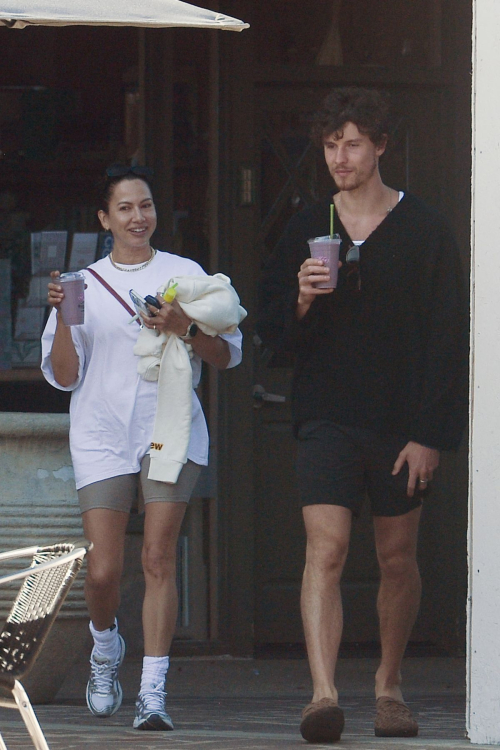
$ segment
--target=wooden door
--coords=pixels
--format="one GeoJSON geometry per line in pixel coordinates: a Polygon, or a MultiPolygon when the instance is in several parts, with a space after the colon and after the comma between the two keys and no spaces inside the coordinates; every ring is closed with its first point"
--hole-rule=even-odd
{"type": "MultiPolygon", "coordinates": [[[[306,542],[297,497],[294,467],[295,446],[291,431],[290,401],[291,363],[265,350],[251,334],[257,311],[256,291],[262,263],[272,250],[292,213],[323,195],[331,184],[323,160],[308,144],[309,118],[332,87],[351,85],[371,86],[390,91],[395,111],[396,136],[382,161],[382,176],[389,185],[411,191],[445,213],[457,233],[467,272],[469,256],[470,120],[470,0],[427,0],[421,3],[402,3],[397,0],[320,0],[311,6],[297,0],[275,0],[265,3],[235,0],[232,12],[250,23],[250,29],[237,39],[230,35],[221,38],[222,126],[221,230],[228,253],[228,267],[250,315],[245,324],[245,357],[225,394],[229,414],[223,454],[227,468],[221,515],[227,525],[227,632],[236,653],[264,650],[267,644],[304,643],[298,601],[306,542]],[[255,189],[242,194],[242,176],[255,177],[255,189]],[[286,400],[264,400],[265,393],[284,396],[286,400]]],[[[466,591],[467,449],[465,440],[460,454],[446,457],[423,516],[419,552],[424,588],[421,614],[411,639],[434,653],[440,648],[457,654],[464,643],[464,619],[466,591]]],[[[343,585],[345,608],[344,645],[378,640],[375,604],[378,576],[370,521],[367,511],[355,524],[343,585]]]]}

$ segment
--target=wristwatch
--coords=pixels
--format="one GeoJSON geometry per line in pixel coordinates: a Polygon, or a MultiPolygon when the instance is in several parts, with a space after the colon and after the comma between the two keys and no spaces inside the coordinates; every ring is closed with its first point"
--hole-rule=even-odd
{"type": "Polygon", "coordinates": [[[198,325],[194,322],[190,322],[185,335],[179,337],[184,341],[192,339],[195,337],[198,331],[198,325]]]}

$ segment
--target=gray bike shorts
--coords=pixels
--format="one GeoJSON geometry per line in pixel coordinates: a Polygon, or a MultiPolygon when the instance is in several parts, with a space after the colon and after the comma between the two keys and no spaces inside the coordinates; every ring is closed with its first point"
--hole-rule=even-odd
{"type": "Polygon", "coordinates": [[[152,502],[181,502],[188,503],[194,489],[202,467],[198,464],[188,460],[181,470],[177,483],[173,484],[149,479],[148,475],[150,460],[150,456],[146,455],[142,461],[140,473],[122,475],[95,482],[85,486],[78,490],[78,496],[81,512],[96,508],[102,508],[126,512],[130,512],[132,507],[138,507],[139,511],[143,510],[143,505],[152,502]]]}

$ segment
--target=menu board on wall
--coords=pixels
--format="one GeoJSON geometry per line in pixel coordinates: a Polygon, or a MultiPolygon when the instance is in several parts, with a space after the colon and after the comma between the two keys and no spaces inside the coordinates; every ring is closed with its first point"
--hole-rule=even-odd
{"type": "Polygon", "coordinates": [[[11,265],[9,259],[0,259],[0,369],[10,369],[11,365],[11,265]]]}
{"type": "Polygon", "coordinates": [[[73,233],[72,244],[68,271],[76,271],[85,268],[95,261],[96,251],[97,251],[98,233],[73,233]]]}
{"type": "Polygon", "coordinates": [[[39,270],[40,266],[41,240],[41,232],[34,232],[30,234],[31,250],[31,272],[32,276],[37,274],[39,270]]]}
{"type": "Polygon", "coordinates": [[[98,260],[106,257],[112,252],[113,248],[113,237],[111,233],[107,232],[99,232],[98,253],[98,260]]]}
{"type": "Polygon", "coordinates": [[[21,367],[39,367],[41,362],[41,345],[40,340],[25,340],[21,341],[12,341],[12,368],[21,367]]]}
{"type": "Polygon", "coordinates": [[[67,241],[68,235],[68,231],[55,231],[49,232],[31,233],[31,257],[32,275],[48,275],[51,271],[56,270],[64,271],[67,241]]]}
{"type": "Polygon", "coordinates": [[[16,341],[31,340],[39,340],[41,336],[47,308],[43,307],[18,307],[16,316],[15,327],[15,337],[16,341]]]}
{"type": "Polygon", "coordinates": [[[113,235],[109,232],[99,232],[99,245],[97,251],[97,259],[106,258],[113,250],[113,235]]]}
{"type": "Polygon", "coordinates": [[[24,307],[45,306],[47,303],[48,287],[48,283],[52,281],[51,276],[35,276],[30,279],[28,297],[24,300],[19,300],[17,304],[24,307]]]}

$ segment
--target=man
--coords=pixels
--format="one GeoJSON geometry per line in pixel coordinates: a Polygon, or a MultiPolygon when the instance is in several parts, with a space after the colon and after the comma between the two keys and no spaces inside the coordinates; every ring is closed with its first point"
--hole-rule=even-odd
{"type": "Polygon", "coordinates": [[[458,249],[443,219],[414,196],[384,185],[378,167],[388,139],[388,110],[383,96],[376,91],[349,88],[332,91],[313,120],[313,139],[322,147],[337,193],[294,216],[265,268],[262,282],[259,333],[267,346],[294,352],[293,416],[298,445],[297,466],[300,495],[307,537],[306,561],[301,594],[301,609],[314,692],[311,703],[302,712],[301,735],[309,742],[339,741],[345,721],[333,680],[342,630],[341,577],[348,550],[352,517],[358,514],[366,493],[370,500],[381,580],[377,603],[380,624],[381,660],[375,679],[376,712],[375,731],[376,736],[416,736],[419,728],[403,699],[400,672],[402,659],[419,607],[421,588],[415,550],[423,496],[439,463],[440,450],[457,448],[467,414],[467,319],[458,249]],[[323,262],[309,258],[307,239],[329,234],[332,200],[335,230],[342,238],[338,286],[335,290],[315,287],[330,276],[323,262]]]}

